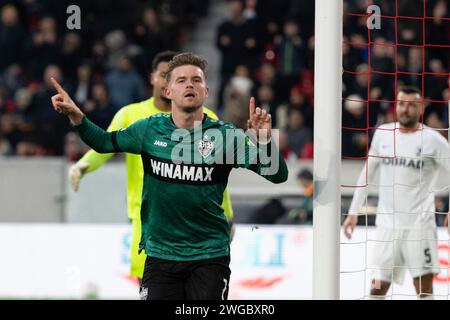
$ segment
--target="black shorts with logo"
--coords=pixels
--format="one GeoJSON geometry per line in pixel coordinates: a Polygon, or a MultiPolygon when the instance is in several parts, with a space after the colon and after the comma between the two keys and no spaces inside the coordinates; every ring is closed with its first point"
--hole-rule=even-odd
{"type": "Polygon", "coordinates": [[[147,256],[140,291],[140,296],[142,300],[227,300],[231,270],[229,269],[230,260],[230,256],[194,261],[172,261],[155,258],[147,256]]]}

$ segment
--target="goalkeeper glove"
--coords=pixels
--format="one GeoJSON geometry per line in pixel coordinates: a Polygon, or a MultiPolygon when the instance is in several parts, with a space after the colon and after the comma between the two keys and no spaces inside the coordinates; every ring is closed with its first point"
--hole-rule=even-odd
{"type": "Polygon", "coordinates": [[[89,163],[85,162],[80,162],[73,164],[69,169],[69,178],[73,191],[77,192],[79,188],[80,181],[82,177],[86,171],[89,166],[89,163]]]}
{"type": "Polygon", "coordinates": [[[230,219],[229,221],[228,219],[228,221],[230,228],[230,243],[231,243],[234,237],[235,233],[235,226],[233,222],[234,221],[230,219]]]}

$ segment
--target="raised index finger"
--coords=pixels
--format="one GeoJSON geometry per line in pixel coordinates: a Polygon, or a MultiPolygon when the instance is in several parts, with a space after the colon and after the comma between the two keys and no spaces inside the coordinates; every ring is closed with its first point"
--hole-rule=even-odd
{"type": "Polygon", "coordinates": [[[251,97],[250,100],[249,106],[249,110],[250,116],[255,113],[255,102],[254,97],[251,97]]]}
{"type": "Polygon", "coordinates": [[[65,90],[62,87],[52,76],[50,79],[54,87],[60,95],[61,94],[66,94],[65,90]]]}

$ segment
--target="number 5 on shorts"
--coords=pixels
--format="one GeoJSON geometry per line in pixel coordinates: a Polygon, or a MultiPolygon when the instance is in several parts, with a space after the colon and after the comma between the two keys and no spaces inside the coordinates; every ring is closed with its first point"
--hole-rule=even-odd
{"type": "Polygon", "coordinates": [[[428,263],[430,263],[432,259],[431,258],[430,250],[431,249],[427,248],[425,250],[424,248],[424,253],[426,258],[425,262],[428,263]]]}

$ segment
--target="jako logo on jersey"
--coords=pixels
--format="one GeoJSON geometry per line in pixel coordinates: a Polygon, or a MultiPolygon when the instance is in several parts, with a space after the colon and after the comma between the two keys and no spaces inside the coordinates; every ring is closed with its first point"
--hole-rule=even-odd
{"type": "Polygon", "coordinates": [[[158,141],[160,140],[155,140],[154,145],[156,145],[162,147],[167,147],[167,143],[166,142],[158,141]]]}
{"type": "Polygon", "coordinates": [[[152,173],[155,175],[166,178],[187,181],[199,182],[200,181],[204,182],[208,181],[212,181],[212,174],[214,170],[214,167],[204,167],[184,165],[180,165],[172,163],[162,162],[151,159],[150,161],[151,163],[152,173]]]}

